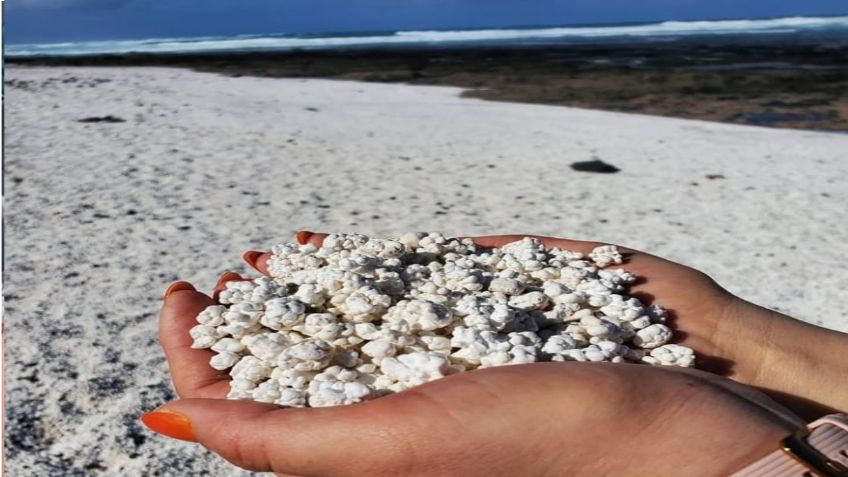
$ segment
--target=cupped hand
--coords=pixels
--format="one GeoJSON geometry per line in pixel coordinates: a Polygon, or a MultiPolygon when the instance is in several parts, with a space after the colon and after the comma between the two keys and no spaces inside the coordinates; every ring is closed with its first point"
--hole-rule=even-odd
{"type": "MultiPolygon", "coordinates": [[[[170,287],[160,317],[160,338],[180,400],[165,405],[142,418],[155,430],[177,438],[196,441],[240,467],[286,475],[378,476],[382,475],[495,476],[534,475],[610,475],[625,472],[631,475],[724,475],[773,450],[778,441],[801,423],[763,395],[725,379],[697,371],[624,364],[594,363],[541,363],[484,369],[458,374],[375,400],[344,407],[287,410],[270,404],[225,399],[229,376],[208,366],[211,351],[192,349],[188,332],[198,312],[215,301],[184,281],[170,287]]],[[[222,277],[221,282],[240,278],[236,274],[222,277]]]]}
{"type": "MultiPolygon", "coordinates": [[[[844,376],[848,375],[848,362],[843,357],[848,345],[848,335],[814,326],[748,302],[728,292],[703,272],[647,253],[619,246],[625,257],[622,267],[641,278],[631,289],[631,293],[647,304],[657,303],[667,309],[671,315],[670,326],[675,329],[678,343],[694,348],[698,356],[697,367],[762,389],[778,401],[810,420],[837,409],[848,410],[848,391],[845,387],[844,376]]],[[[587,253],[605,243],[534,236],[548,246],[587,253]]],[[[498,247],[523,238],[528,234],[472,237],[477,244],[486,247],[498,247]]],[[[247,252],[243,258],[262,274],[267,274],[268,252],[247,252]]],[[[301,231],[296,237],[299,242],[320,246],[326,234],[301,231]]]]}

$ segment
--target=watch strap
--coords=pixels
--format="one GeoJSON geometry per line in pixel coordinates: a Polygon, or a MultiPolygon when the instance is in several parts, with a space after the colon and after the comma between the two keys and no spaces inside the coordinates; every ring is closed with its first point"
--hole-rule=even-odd
{"type": "Polygon", "coordinates": [[[732,477],[785,477],[848,476],[848,416],[836,414],[824,417],[812,423],[805,429],[784,440],[782,448],[775,451],[732,475],[732,477]]]}

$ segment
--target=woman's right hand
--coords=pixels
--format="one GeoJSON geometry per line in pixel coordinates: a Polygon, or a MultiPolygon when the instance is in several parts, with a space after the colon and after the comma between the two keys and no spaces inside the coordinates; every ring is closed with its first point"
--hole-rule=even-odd
{"type": "MultiPolygon", "coordinates": [[[[699,367],[761,389],[803,417],[810,419],[838,410],[848,410],[848,360],[844,357],[848,348],[848,335],[814,326],[748,302],[728,292],[703,272],[656,256],[624,247],[618,247],[626,258],[621,267],[635,274],[640,278],[630,291],[647,304],[656,303],[668,310],[680,343],[693,348],[699,355],[699,367]]],[[[603,243],[535,236],[548,247],[555,247],[587,253],[603,243]]],[[[477,244],[487,247],[498,247],[520,239],[526,235],[472,237],[477,244]]],[[[267,274],[266,261],[270,254],[259,252],[247,252],[244,259],[261,272],[267,274]]],[[[298,232],[298,242],[319,245],[327,234],[298,232]]]]}

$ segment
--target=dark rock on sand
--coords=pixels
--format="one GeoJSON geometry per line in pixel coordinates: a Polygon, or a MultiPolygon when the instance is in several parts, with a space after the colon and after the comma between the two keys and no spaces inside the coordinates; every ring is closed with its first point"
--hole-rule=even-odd
{"type": "Polygon", "coordinates": [[[121,118],[111,115],[106,116],[98,117],[88,117],[81,119],[77,120],[78,122],[85,123],[99,123],[103,122],[108,123],[122,123],[126,121],[121,118]]]}
{"type": "Polygon", "coordinates": [[[577,171],[583,172],[606,173],[616,173],[620,171],[620,169],[599,159],[588,161],[575,162],[571,164],[571,168],[577,171]]]}

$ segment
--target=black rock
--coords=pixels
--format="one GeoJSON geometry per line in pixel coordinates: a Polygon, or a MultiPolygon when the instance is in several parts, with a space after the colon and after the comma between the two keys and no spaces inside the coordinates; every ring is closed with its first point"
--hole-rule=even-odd
{"type": "Polygon", "coordinates": [[[571,168],[577,171],[585,172],[604,173],[616,173],[620,171],[620,169],[601,160],[596,159],[596,160],[576,162],[571,164],[571,168]]]}
{"type": "Polygon", "coordinates": [[[106,116],[98,117],[88,117],[81,119],[77,120],[78,122],[85,123],[99,123],[103,122],[108,123],[122,123],[126,121],[121,118],[110,115],[106,116]]]}

